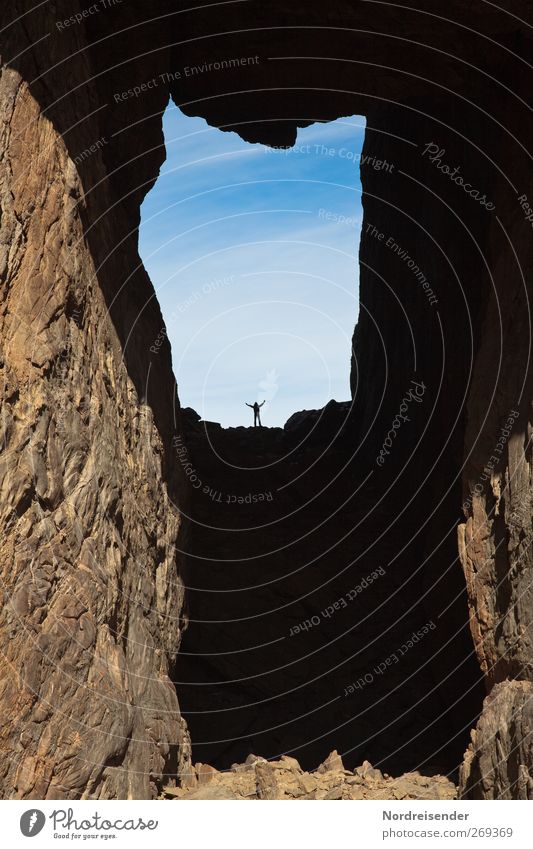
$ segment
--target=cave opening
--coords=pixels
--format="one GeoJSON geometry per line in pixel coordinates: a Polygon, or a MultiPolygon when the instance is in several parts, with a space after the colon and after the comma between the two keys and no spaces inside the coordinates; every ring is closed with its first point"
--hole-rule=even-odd
{"type": "MultiPolygon", "coordinates": [[[[343,353],[351,362],[351,397],[331,401],[331,391],[311,410],[285,409],[275,425],[254,429],[220,415],[225,427],[211,415],[204,380],[198,402],[190,403],[175,364],[181,402],[181,437],[174,456],[189,484],[185,545],[186,627],[174,672],[178,699],[192,736],[193,759],[225,770],[252,754],[275,759],[284,754],[296,756],[304,768],[313,769],[335,748],[350,768],[366,760],[393,774],[409,771],[455,774],[481,706],[482,685],[469,631],[464,579],[457,557],[456,528],[460,518],[459,448],[465,423],[459,415],[448,435],[450,450],[439,460],[433,480],[427,474],[442,435],[435,427],[437,404],[448,404],[447,425],[456,411],[435,379],[442,365],[434,356],[440,317],[436,283],[431,302],[416,272],[436,262],[422,236],[424,214],[416,214],[416,241],[405,229],[409,216],[396,195],[399,148],[406,140],[387,131],[387,115],[368,124],[359,163],[366,199],[360,262],[366,288],[353,340],[343,353]],[[390,424],[407,403],[409,411],[396,452],[383,451],[390,424]]],[[[200,277],[210,284],[204,292],[196,280],[192,290],[169,315],[178,335],[192,318],[195,307],[232,291],[219,270],[220,251],[205,251],[199,227],[201,249],[217,271],[200,277]]],[[[262,383],[242,385],[230,404],[264,399],[261,393],[277,391],[277,367],[261,372],[262,383]]],[[[441,257],[431,281],[445,274],[441,257]]],[[[465,364],[460,359],[449,371],[460,374],[465,364]]],[[[157,288],[158,275],[144,256],[157,288]]],[[[356,311],[347,312],[351,332],[356,311]]]]}
{"type": "Polygon", "coordinates": [[[156,182],[142,204],[139,234],[139,252],[154,284],[166,327],[154,347],[168,337],[182,406],[194,408],[204,419],[219,422],[223,427],[245,425],[254,419],[243,404],[266,401],[261,413],[264,426],[282,426],[296,410],[322,408],[330,399],[349,400],[352,333],[358,310],[358,248],[362,215],[359,167],[364,136],[364,118],[354,116],[300,128],[294,146],[250,144],[234,132],[222,132],[202,119],[185,115],[177,106],[169,105],[163,116],[166,158],[156,182]]]}

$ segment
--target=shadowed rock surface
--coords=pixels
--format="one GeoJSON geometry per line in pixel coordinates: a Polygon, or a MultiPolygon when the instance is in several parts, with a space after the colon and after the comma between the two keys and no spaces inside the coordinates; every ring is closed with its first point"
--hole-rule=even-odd
{"type": "MultiPolygon", "coordinates": [[[[199,421],[194,411],[184,411],[185,439],[179,458],[193,489],[186,573],[188,626],[177,662],[177,691],[192,734],[194,756],[223,770],[256,750],[269,759],[290,753],[312,770],[336,744],[352,768],[366,758],[393,773],[427,766],[436,773],[457,770],[481,704],[480,679],[466,626],[466,599],[458,567],[449,570],[445,582],[439,580],[440,561],[433,559],[435,591],[421,593],[422,576],[429,567],[415,539],[417,526],[405,523],[394,529],[394,505],[354,451],[352,404],[331,401],[323,410],[295,413],[284,428],[222,428],[215,423],[199,421]]],[[[425,422],[422,385],[420,403],[412,400],[409,425],[414,428],[425,422]]]]}

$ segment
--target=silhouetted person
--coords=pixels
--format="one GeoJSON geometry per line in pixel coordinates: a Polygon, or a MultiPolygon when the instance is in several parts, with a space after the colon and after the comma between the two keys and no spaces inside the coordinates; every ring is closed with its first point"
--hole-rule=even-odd
{"type": "Polygon", "coordinates": [[[262,426],[260,416],[260,408],[265,404],[265,400],[260,404],[256,401],[253,405],[246,402],[245,401],[246,405],[253,409],[254,413],[254,428],[258,425],[261,427],[262,426]]]}

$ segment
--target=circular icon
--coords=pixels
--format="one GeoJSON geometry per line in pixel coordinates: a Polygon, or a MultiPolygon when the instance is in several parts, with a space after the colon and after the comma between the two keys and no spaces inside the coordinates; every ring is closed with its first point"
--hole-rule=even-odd
{"type": "Polygon", "coordinates": [[[28,837],[32,837],[40,833],[44,826],[46,821],[45,813],[37,809],[30,809],[23,813],[20,819],[20,829],[23,835],[28,837]]]}

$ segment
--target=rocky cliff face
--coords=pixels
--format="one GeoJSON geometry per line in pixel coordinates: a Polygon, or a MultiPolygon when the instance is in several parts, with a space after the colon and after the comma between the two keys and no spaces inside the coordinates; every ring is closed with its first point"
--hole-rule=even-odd
{"type": "MultiPolygon", "coordinates": [[[[6,661],[0,686],[2,790],[4,797],[138,797],[158,794],[166,775],[188,765],[189,744],[173,686],[183,593],[189,491],[173,442],[182,432],[163,321],[136,249],[139,207],[163,160],[161,114],[170,94],[185,111],[264,143],[291,144],[298,125],[350,114],[367,115],[366,166],[362,166],[365,218],[361,250],[361,314],[354,345],[354,413],[348,438],[376,482],[367,493],[387,494],[389,556],[400,553],[400,573],[422,566],[417,596],[430,615],[446,610],[444,634],[465,632],[460,563],[466,579],[473,647],[488,694],[462,770],[462,792],[474,797],[531,797],[528,696],[531,685],[531,386],[528,270],[532,261],[529,96],[531,42],[527,3],[516,0],[504,11],[482,4],[428,2],[415,12],[400,4],[215,4],[204,10],[171,2],[113,4],[75,21],[84,4],[62,1],[34,8],[24,0],[11,0],[2,7],[0,235],[2,414],[1,494],[3,599],[0,642],[6,661]],[[421,415],[389,449],[388,434],[413,378],[427,386],[421,415]],[[184,68],[252,54],[260,61],[187,76],[184,68]],[[370,166],[371,157],[392,163],[392,171],[370,166]]],[[[458,665],[455,657],[443,651],[442,686],[458,665]]]]}
{"type": "MultiPolygon", "coordinates": [[[[115,324],[122,286],[150,285],[141,270],[132,235],[119,247],[129,225],[123,211],[107,212],[116,200],[109,188],[101,155],[83,158],[78,168],[51,113],[29,84],[48,60],[35,46],[38,32],[52,32],[55,18],[50,10],[10,29],[7,56],[29,49],[28,67],[3,67],[0,80],[2,167],[0,192],[2,213],[1,265],[2,285],[1,338],[2,410],[1,419],[2,613],[0,624],[4,663],[0,687],[3,796],[22,798],[147,797],[156,793],[165,773],[174,774],[188,759],[188,737],[169,675],[180,641],[183,588],[179,575],[180,517],[177,505],[182,489],[178,469],[164,469],[164,434],[155,421],[145,377],[147,351],[162,322],[157,309],[147,310],[147,324],[139,333],[131,326],[139,313],[137,295],[115,324]],[[134,338],[123,338],[133,328],[134,338]]],[[[63,133],[91,113],[94,104],[85,57],[53,80],[51,101],[79,85],[82,89],[61,106],[63,133]]],[[[173,384],[168,364],[155,379],[167,381],[161,397],[172,411],[173,384]]],[[[56,59],[84,43],[79,26],[56,59]]],[[[74,142],[79,152],[93,143],[94,126],[74,142]]]]}

